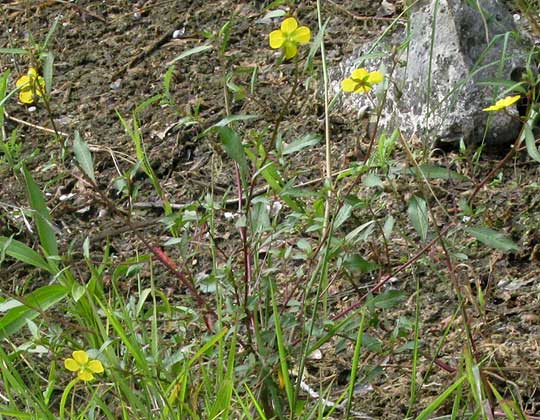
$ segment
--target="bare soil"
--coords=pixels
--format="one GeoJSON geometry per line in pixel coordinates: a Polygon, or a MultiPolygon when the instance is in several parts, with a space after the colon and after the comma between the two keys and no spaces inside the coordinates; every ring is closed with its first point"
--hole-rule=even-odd
{"type": "MultiPolygon", "coordinates": [[[[133,172],[134,202],[119,193],[114,182],[133,167],[136,151],[117,114],[129,120],[138,105],[163,91],[163,81],[171,61],[183,52],[203,44],[231,21],[230,43],[223,57],[214,49],[177,61],[169,88],[174,104],[149,106],[140,115],[141,132],[148,157],[171,203],[181,206],[198,202],[211,192],[224,199],[234,198],[234,170],[215,136],[199,137],[203,130],[226,116],[222,82],[226,74],[248,94],[231,98],[230,111],[234,114],[257,114],[261,118],[243,124],[244,129],[268,134],[290,91],[295,64],[276,64],[278,55],[267,46],[267,36],[280,20],[263,21],[265,1],[200,1],[168,0],[112,1],[80,0],[75,2],[7,0],[0,5],[0,48],[30,47],[32,39],[42,41],[57,18],[59,25],[50,49],[55,55],[51,114],[57,130],[68,135],[59,140],[46,130],[54,128],[43,106],[32,109],[12,101],[8,104],[7,132],[16,128],[22,143],[21,155],[45,193],[64,250],[82,270],[80,243],[87,236],[91,236],[93,257],[99,259],[107,237],[119,262],[145,250],[133,233],[122,231],[126,221],[110,213],[100,197],[83,182],[76,166],[63,155],[62,141],[69,145],[76,129],[91,146],[99,188],[122,208],[132,210],[132,221],[160,244],[167,239],[165,227],[155,220],[163,215],[162,205],[149,181],[138,171],[133,172]],[[188,114],[195,117],[197,124],[178,127],[177,122],[188,114]],[[249,94],[250,84],[256,68],[256,95],[249,94]]],[[[459,305],[453,287],[459,287],[466,298],[470,326],[480,359],[506,398],[511,390],[519,395],[528,414],[540,415],[539,375],[540,371],[540,226],[539,165],[523,155],[504,168],[502,176],[479,194],[480,219],[495,229],[507,232],[520,247],[520,252],[494,252],[472,240],[459,237],[452,242],[463,258],[455,262],[456,279],[449,278],[443,250],[437,245],[412,268],[400,274],[390,287],[405,290],[410,298],[399,306],[380,313],[381,319],[371,333],[390,347],[370,352],[365,364],[378,370],[357,395],[353,409],[384,420],[404,418],[409,402],[412,359],[410,350],[398,350],[405,338],[392,335],[400,319],[414,317],[416,281],[421,285],[421,356],[419,378],[426,372],[446,326],[453,324],[428,381],[422,385],[418,410],[438,395],[456,378],[454,370],[463,356],[465,335],[459,320],[450,319],[459,305]],[[485,290],[485,311],[476,305],[475,285],[485,290]]],[[[329,16],[326,45],[330,67],[337,65],[360,44],[378,35],[388,22],[375,18],[380,6],[377,0],[323,2],[323,16],[329,16]]],[[[308,73],[282,125],[284,141],[289,142],[307,133],[323,134],[323,101],[320,94],[319,58],[314,72],[308,73]]],[[[389,271],[415,255],[422,248],[406,218],[406,201],[418,190],[415,180],[402,179],[399,194],[389,193],[372,210],[381,221],[390,213],[395,215],[399,233],[390,245],[389,271]]],[[[11,236],[36,248],[37,238],[20,213],[29,209],[20,176],[0,161],[0,235],[11,236]]],[[[333,170],[343,169],[367,151],[366,121],[340,112],[339,106],[331,114],[333,170]]],[[[434,188],[451,215],[457,213],[459,200],[490,170],[496,157],[487,157],[477,166],[451,153],[435,157],[435,162],[469,176],[472,182],[434,181],[434,188]]],[[[335,342],[322,348],[322,359],[310,362],[307,380],[315,390],[347,380],[353,344],[348,341],[341,347],[335,342]]],[[[0,267],[0,290],[12,294],[24,293],[50,281],[7,258],[0,267]]],[[[324,147],[322,143],[288,162],[289,178],[300,184],[324,176],[324,147]]],[[[369,277],[358,279],[337,278],[332,284],[331,313],[349,306],[360,292],[377,280],[369,277]]],[[[199,244],[190,244],[189,263],[193,276],[208,269],[203,233],[192,232],[199,244]]],[[[219,227],[221,236],[216,239],[227,256],[238,252],[238,234],[231,224],[219,227]]],[[[25,56],[0,55],[0,71],[11,70],[13,81],[29,67],[25,56]]],[[[301,2],[293,12],[303,24],[316,29],[317,21],[315,2],[301,2]]],[[[183,291],[165,269],[156,276],[158,283],[173,299],[183,291]]],[[[376,261],[381,244],[362,249],[376,261]]],[[[400,149],[393,158],[406,164],[406,154],[400,149]]],[[[362,184],[352,192],[361,197],[366,195],[362,184]]],[[[450,220],[442,213],[438,215],[441,227],[450,220]]],[[[364,223],[365,214],[358,214],[353,222],[364,223]]],[[[125,292],[135,291],[134,284],[124,284],[125,292]]],[[[320,190],[321,181],[309,187],[320,190]]],[[[295,267],[283,267],[284,275],[295,267]]],[[[354,229],[350,223],[341,229],[354,229]]]]}

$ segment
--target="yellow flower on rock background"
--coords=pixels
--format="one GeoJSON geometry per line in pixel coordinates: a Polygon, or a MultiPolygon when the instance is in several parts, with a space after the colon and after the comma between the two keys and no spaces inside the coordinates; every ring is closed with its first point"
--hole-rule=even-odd
{"type": "Polygon", "coordinates": [[[90,359],[86,351],[79,350],[72,353],[72,358],[67,358],[64,363],[65,368],[70,371],[76,372],[79,379],[83,381],[90,381],[94,378],[94,374],[103,373],[104,369],[102,363],[98,360],[90,359]]]}
{"type": "Polygon", "coordinates": [[[20,88],[19,97],[20,102],[26,104],[30,104],[35,103],[36,97],[42,97],[45,91],[45,82],[42,76],[39,75],[36,69],[31,67],[26,74],[20,77],[16,82],[16,87],[20,88]]]}
{"type": "Polygon", "coordinates": [[[521,97],[520,95],[515,95],[517,96],[508,96],[502,99],[498,100],[495,104],[483,109],[483,111],[498,111],[507,107],[517,102],[521,97]]]}
{"type": "Polygon", "coordinates": [[[366,93],[370,91],[373,85],[380,83],[384,80],[384,76],[380,71],[376,71],[370,72],[364,68],[360,68],[353,71],[351,77],[343,80],[341,85],[344,92],[362,93],[366,93]]]}
{"type": "Polygon", "coordinates": [[[289,59],[293,57],[297,54],[297,45],[301,44],[301,45],[309,43],[311,37],[311,33],[309,28],[305,26],[298,26],[297,20],[292,17],[288,17],[282,23],[280,29],[273,31],[269,34],[269,43],[271,48],[276,49],[283,48],[285,58],[289,59]]]}

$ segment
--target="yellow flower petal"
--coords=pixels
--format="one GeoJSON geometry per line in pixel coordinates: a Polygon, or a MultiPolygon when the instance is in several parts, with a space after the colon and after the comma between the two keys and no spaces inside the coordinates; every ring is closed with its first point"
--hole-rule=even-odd
{"type": "Polygon", "coordinates": [[[281,31],[285,34],[290,34],[294,32],[298,26],[298,23],[296,19],[292,17],[289,17],[282,22],[281,27],[281,31]]]}
{"type": "Polygon", "coordinates": [[[286,59],[289,59],[293,57],[297,54],[297,48],[295,43],[294,42],[286,41],[284,44],[284,55],[286,59]]]}
{"type": "Polygon", "coordinates": [[[351,78],[354,79],[361,80],[368,77],[369,73],[366,69],[362,68],[360,68],[353,71],[352,74],[351,78]]]}
{"type": "Polygon", "coordinates": [[[90,371],[94,373],[100,373],[104,372],[104,368],[102,364],[99,360],[91,360],[88,364],[87,366],[90,371]]]}
{"type": "Polygon", "coordinates": [[[375,84],[381,83],[384,79],[384,78],[383,74],[379,71],[373,71],[375,72],[370,72],[368,76],[368,83],[372,85],[375,84]]]}
{"type": "Polygon", "coordinates": [[[291,39],[297,43],[301,44],[305,44],[309,43],[311,37],[311,33],[309,28],[305,26],[301,26],[296,29],[293,33],[291,39]]]}
{"type": "Polygon", "coordinates": [[[495,104],[483,109],[483,111],[498,111],[512,105],[520,99],[521,98],[520,94],[515,96],[509,96],[502,99],[498,100],[495,104]]]}
{"type": "Polygon", "coordinates": [[[86,365],[89,359],[88,355],[85,351],[79,350],[78,351],[74,351],[72,354],[73,358],[79,365],[86,365]]]}
{"type": "Polygon", "coordinates": [[[64,362],[64,365],[67,370],[74,372],[79,370],[80,366],[75,360],[71,358],[67,358],[64,362]]]}
{"type": "Polygon", "coordinates": [[[82,380],[83,381],[91,381],[94,377],[92,373],[88,370],[84,369],[78,372],[78,378],[82,380]]]}
{"type": "Polygon", "coordinates": [[[517,102],[521,97],[520,95],[515,95],[517,96],[512,96],[504,98],[501,102],[503,102],[504,106],[509,106],[517,102]]]}
{"type": "Polygon", "coordinates": [[[20,87],[29,83],[30,82],[30,78],[26,75],[22,75],[16,82],[16,87],[20,87]]]}
{"type": "Polygon", "coordinates": [[[342,80],[341,85],[343,91],[346,92],[352,92],[355,90],[357,83],[351,79],[349,78],[342,80]]]}
{"type": "Polygon", "coordinates": [[[285,41],[285,37],[282,31],[280,30],[274,30],[276,31],[272,31],[269,35],[269,44],[271,48],[276,49],[281,48],[283,45],[285,41]]]}
{"type": "Polygon", "coordinates": [[[26,104],[32,104],[34,101],[34,96],[31,89],[29,88],[23,88],[19,93],[19,99],[21,103],[26,104]]]}
{"type": "Polygon", "coordinates": [[[34,68],[29,68],[28,73],[27,73],[30,78],[36,78],[38,75],[38,73],[36,69],[34,68]]]}

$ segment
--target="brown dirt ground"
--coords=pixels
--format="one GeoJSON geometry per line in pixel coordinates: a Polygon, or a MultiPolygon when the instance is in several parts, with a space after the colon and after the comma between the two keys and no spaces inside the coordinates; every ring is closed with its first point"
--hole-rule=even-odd
{"type": "MultiPolygon", "coordinates": [[[[60,24],[51,48],[55,56],[52,114],[59,130],[71,135],[77,129],[92,147],[99,187],[126,209],[128,202],[116,193],[113,181],[130,168],[135,155],[133,144],[123,130],[115,111],[127,118],[138,104],[162,91],[162,81],[170,61],[184,51],[204,43],[206,34],[215,34],[235,14],[228,51],[222,60],[213,52],[195,55],[177,62],[170,87],[175,106],[152,106],[141,114],[142,133],[150,161],[172,203],[183,204],[198,200],[212,189],[217,195],[233,196],[233,168],[213,137],[196,137],[206,127],[225,116],[222,86],[223,68],[235,69],[233,82],[248,89],[253,68],[258,67],[257,94],[232,101],[231,111],[238,114],[258,114],[264,117],[244,127],[265,132],[288,96],[293,64],[276,65],[276,53],[267,47],[267,34],[276,25],[256,22],[265,15],[264,2],[158,0],[122,1],[2,1],[0,48],[28,47],[30,37],[42,40],[57,17],[60,24]],[[181,129],[172,125],[188,114],[196,115],[200,124],[181,129]],[[180,30],[179,38],[171,38],[174,30],[180,30]]],[[[455,268],[466,297],[470,291],[470,323],[481,357],[497,377],[502,390],[510,390],[514,383],[529,414],[540,414],[540,396],[537,389],[540,370],[540,305],[539,166],[523,158],[506,167],[503,178],[481,194],[484,223],[509,233],[522,249],[516,253],[492,252],[458,235],[451,244],[467,257],[455,268]],[[472,303],[475,280],[487,290],[486,312],[482,314],[472,303]]],[[[86,235],[96,235],[121,227],[124,222],[111,216],[98,198],[81,183],[75,167],[63,158],[59,144],[44,130],[17,122],[15,118],[35,125],[51,128],[44,108],[33,111],[13,101],[8,105],[8,131],[17,127],[22,141],[21,155],[28,156],[27,165],[45,191],[66,251],[86,235]]],[[[416,278],[422,285],[422,341],[427,355],[431,354],[458,304],[445,268],[442,249],[436,248],[391,286],[414,294],[416,278]]],[[[398,337],[390,348],[370,353],[368,365],[380,368],[367,391],[358,396],[354,408],[378,418],[403,418],[407,410],[411,364],[411,352],[395,350],[405,341],[398,337]]],[[[324,16],[331,16],[328,27],[329,66],[337,65],[360,43],[372,38],[385,25],[383,20],[357,18],[377,14],[378,1],[365,1],[324,2],[324,16]]],[[[20,180],[0,160],[0,235],[12,236],[34,247],[37,240],[21,220],[19,209],[28,208],[20,180]]],[[[316,71],[299,93],[282,128],[286,139],[310,132],[323,133],[319,77],[316,71]]],[[[332,144],[336,170],[346,168],[357,147],[365,151],[364,124],[336,110],[332,115],[332,144]]],[[[351,345],[348,341],[341,350],[337,342],[322,348],[323,359],[308,366],[308,380],[315,389],[337,381],[350,370],[351,345]]],[[[324,169],[324,148],[322,144],[288,163],[289,176],[301,182],[320,177],[324,169]]],[[[38,277],[8,259],[0,268],[0,288],[13,294],[34,288],[38,277]]],[[[154,190],[144,176],[133,176],[139,190],[133,212],[134,220],[144,222],[162,214],[154,190]]],[[[387,213],[406,214],[406,201],[417,188],[413,181],[402,180],[399,194],[383,194],[373,209],[382,221],[387,213]]],[[[391,264],[397,266],[420,249],[406,220],[398,219],[399,238],[390,244],[391,264]]],[[[384,318],[371,333],[387,344],[399,318],[414,316],[414,297],[400,306],[379,314],[384,318]]],[[[452,382],[454,375],[436,366],[430,380],[421,388],[420,408],[452,382]]],[[[460,327],[452,329],[439,357],[445,363],[456,367],[463,353],[464,335],[460,327]]],[[[434,185],[441,202],[454,210],[462,194],[472,184],[441,181],[434,185]]],[[[331,289],[333,310],[348,306],[358,292],[353,279],[335,283],[331,289]]],[[[493,163],[486,159],[474,174],[469,164],[451,154],[439,157],[439,163],[479,180],[493,163]]],[[[116,234],[111,241],[120,261],[134,255],[143,246],[129,234],[116,234]]],[[[315,2],[302,2],[294,11],[304,25],[317,27],[315,2]]],[[[0,55],[0,70],[10,69],[15,76],[24,72],[28,63],[19,56],[0,55]]],[[[238,239],[234,230],[223,226],[221,242],[226,253],[236,253],[235,245],[228,245],[228,238],[238,239]]],[[[159,278],[159,285],[173,295],[178,286],[165,272],[159,278]]],[[[205,271],[206,258],[193,259],[193,273],[205,271]]],[[[166,230],[154,224],[145,231],[161,239],[166,230]]],[[[95,241],[94,250],[98,256],[104,242],[95,241]]],[[[425,371],[429,362],[422,357],[420,370],[425,371]]],[[[398,151],[395,160],[405,159],[403,151],[398,151]]],[[[441,225],[449,221],[441,215],[441,225]]],[[[366,253],[377,254],[366,246],[366,253]]]]}

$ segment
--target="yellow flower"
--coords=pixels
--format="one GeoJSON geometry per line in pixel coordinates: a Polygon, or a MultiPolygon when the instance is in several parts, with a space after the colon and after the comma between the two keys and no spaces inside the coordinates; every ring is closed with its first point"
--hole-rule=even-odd
{"type": "Polygon", "coordinates": [[[369,71],[363,68],[360,68],[353,71],[351,77],[343,80],[341,84],[343,92],[365,93],[369,92],[374,84],[381,83],[384,79],[383,74],[379,71],[367,72],[369,71]]]}
{"type": "Polygon", "coordinates": [[[305,44],[309,43],[311,35],[310,29],[305,26],[298,27],[298,23],[296,19],[292,17],[289,17],[282,22],[280,29],[272,31],[269,35],[269,44],[271,48],[276,49],[283,48],[285,58],[289,59],[293,57],[297,54],[297,44],[305,44]]]}
{"type": "Polygon", "coordinates": [[[495,104],[483,109],[483,111],[498,111],[507,107],[513,104],[518,101],[521,97],[520,95],[515,95],[517,96],[508,96],[502,99],[498,100],[495,104]]]}
{"type": "Polygon", "coordinates": [[[86,352],[81,350],[72,352],[72,358],[67,358],[64,363],[66,369],[73,372],[77,372],[78,378],[83,381],[90,381],[94,378],[93,374],[96,374],[104,372],[103,364],[98,360],[91,360],[86,352]]]}
{"type": "Polygon", "coordinates": [[[40,76],[35,68],[29,68],[27,74],[20,77],[16,82],[16,87],[20,88],[19,97],[20,102],[27,104],[31,104],[35,102],[35,96],[42,97],[45,91],[45,83],[44,78],[40,76]]]}

